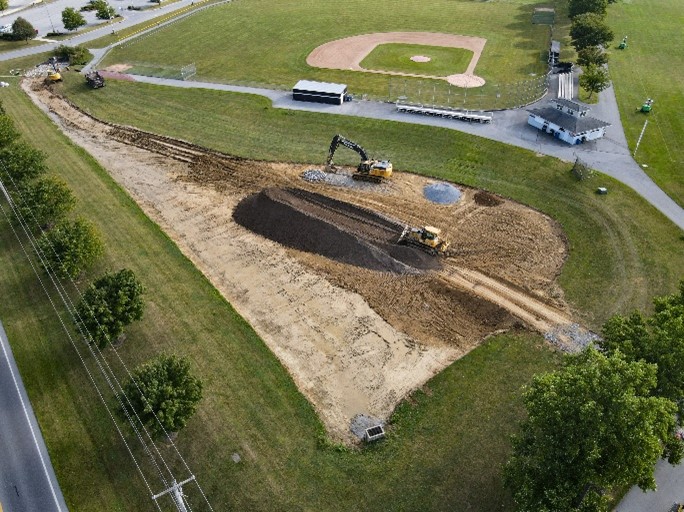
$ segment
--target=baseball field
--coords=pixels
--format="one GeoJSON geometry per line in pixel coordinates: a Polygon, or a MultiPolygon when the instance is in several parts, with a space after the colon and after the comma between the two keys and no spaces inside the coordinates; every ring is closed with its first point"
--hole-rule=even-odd
{"type": "MultiPolygon", "coordinates": [[[[350,91],[359,94],[386,95],[388,91],[387,75],[353,72],[341,69],[324,69],[307,65],[307,57],[320,46],[350,36],[399,32],[416,32],[472,36],[485,39],[486,43],[474,73],[486,81],[485,88],[527,80],[546,72],[546,59],[549,40],[549,26],[532,24],[532,12],[537,3],[530,0],[517,0],[509,2],[483,2],[436,0],[426,4],[418,0],[411,0],[397,4],[388,0],[369,2],[361,0],[346,1],[342,8],[331,7],[330,3],[320,0],[301,2],[290,0],[275,3],[262,0],[236,2],[207,10],[114,51],[106,59],[103,65],[144,63],[148,65],[173,66],[196,65],[198,77],[209,80],[269,84],[289,87],[302,78],[350,84],[350,91]]],[[[447,75],[462,73],[459,57],[450,67],[448,54],[440,53],[429,67],[440,66],[440,73],[447,75]]],[[[423,42],[426,51],[444,52],[443,48],[427,36],[423,42]]]]}

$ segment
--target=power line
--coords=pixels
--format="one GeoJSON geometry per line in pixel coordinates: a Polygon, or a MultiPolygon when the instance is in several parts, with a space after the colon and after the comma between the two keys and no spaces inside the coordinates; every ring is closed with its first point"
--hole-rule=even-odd
{"type": "MultiPolygon", "coordinates": [[[[92,356],[94,357],[99,369],[122,407],[122,409],[143,447],[155,466],[164,485],[167,485],[166,479],[158,465],[156,459],[147,446],[134,422],[126,410],[121,400],[124,399],[131,405],[130,401],[113,371],[97,345],[96,348],[98,353],[121,392],[117,393],[116,387],[113,385],[109,375],[103,368],[99,358],[95,354],[90,343],[87,343],[92,356]]],[[[19,221],[24,231],[28,237],[34,250],[38,256],[41,262],[46,269],[65,306],[67,307],[67,311],[74,321],[74,312],[78,316],[78,312],[71,301],[59,280],[55,280],[52,276],[49,262],[43,260],[40,249],[35,244],[35,240],[30,230],[26,227],[27,223],[20,212],[13,208],[15,215],[19,221]]],[[[102,394],[94,380],[82,357],[61,318],[59,317],[61,323],[68,335],[83,364],[86,368],[93,384],[106,407],[119,432],[120,436],[123,437],[117,425],[109,408],[104,401],[102,394]]],[[[145,434],[150,440],[152,445],[166,469],[169,473],[175,485],[177,485],[172,473],[167,463],[152,439],[144,424],[132,407],[131,407],[145,434]]],[[[167,433],[156,414],[152,411],[156,421],[159,423],[165,436],[170,440],[175,451],[178,455],[186,469],[191,473],[189,466],[167,433]]],[[[111,347],[134,384],[141,393],[143,400],[148,403],[138,384],[131,374],[124,362],[114,347],[111,347]]],[[[194,480],[203,498],[210,510],[213,510],[202,488],[193,476],[188,482],[194,480]]],[[[24,248],[22,243],[22,248],[30,262],[33,269],[40,281],[52,304],[52,300],[44,286],[36,269],[27,252],[24,248]]],[[[148,489],[152,493],[151,489],[140,468],[138,463],[126,442],[126,446],[143,478],[148,489]]],[[[2,186],[9,203],[13,206],[12,200],[0,180],[0,186],[2,186]]],[[[76,325],[84,339],[88,342],[88,338],[81,328],[79,324],[76,325]]],[[[30,207],[26,207],[38,226],[40,227],[38,222],[30,207]]],[[[26,201],[15,183],[15,188],[26,206],[26,201]]],[[[72,278],[71,280],[72,284],[82,299],[82,295],[72,278]]],[[[50,243],[50,246],[61,264],[59,256],[54,247],[50,243]]],[[[19,239],[18,233],[12,228],[17,238],[19,239]]],[[[95,318],[99,328],[103,328],[95,318]]],[[[177,507],[179,502],[174,497],[177,507]]],[[[53,309],[57,312],[56,308],[53,303],[53,309]]],[[[10,179],[14,182],[10,174],[10,179]]],[[[7,216],[3,208],[3,213],[7,216]]],[[[155,504],[158,506],[155,499],[155,504]]]]}

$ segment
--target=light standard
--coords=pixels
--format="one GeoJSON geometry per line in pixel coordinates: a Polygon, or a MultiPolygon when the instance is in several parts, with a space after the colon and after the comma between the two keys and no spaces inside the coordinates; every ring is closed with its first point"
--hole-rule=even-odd
{"type": "Polygon", "coordinates": [[[47,1],[45,0],[44,3],[48,17],[49,20],[52,28],[52,32],[54,33],[56,32],[50,15],[49,10],[47,6],[47,1]]]}

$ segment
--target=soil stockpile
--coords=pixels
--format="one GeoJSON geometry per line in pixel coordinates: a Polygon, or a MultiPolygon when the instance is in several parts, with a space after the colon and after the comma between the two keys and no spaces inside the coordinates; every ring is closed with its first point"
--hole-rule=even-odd
{"type": "Polygon", "coordinates": [[[372,270],[401,274],[440,268],[439,259],[415,248],[396,245],[404,227],[399,223],[371,211],[319,194],[298,189],[269,188],[247,197],[238,204],[233,213],[234,220],[239,224],[265,237],[289,247],[323,256],[344,263],[372,270]]]}

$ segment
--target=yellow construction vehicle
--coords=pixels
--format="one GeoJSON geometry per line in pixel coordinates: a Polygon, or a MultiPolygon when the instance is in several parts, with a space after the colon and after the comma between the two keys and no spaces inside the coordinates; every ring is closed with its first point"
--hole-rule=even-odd
{"type": "Polygon", "coordinates": [[[53,70],[47,76],[47,82],[49,83],[62,82],[63,80],[58,66],[57,65],[57,57],[51,57],[47,62],[52,66],[53,70]]]}
{"type": "Polygon", "coordinates": [[[431,226],[427,226],[416,228],[406,226],[399,238],[398,243],[402,245],[409,245],[417,247],[433,255],[445,254],[450,244],[448,241],[440,237],[441,229],[431,226]]]}
{"type": "Polygon", "coordinates": [[[336,151],[340,144],[357,152],[361,156],[361,161],[357,168],[356,172],[352,174],[352,178],[356,180],[379,183],[391,176],[393,168],[391,162],[387,160],[376,160],[370,159],[365,150],[358,144],[349,140],[338,134],[333,137],[330,145],[328,157],[326,164],[326,170],[330,170],[334,169],[333,158],[336,151]]]}

